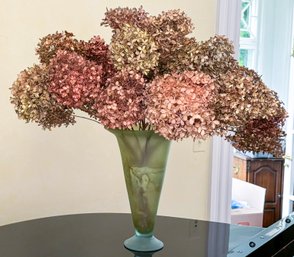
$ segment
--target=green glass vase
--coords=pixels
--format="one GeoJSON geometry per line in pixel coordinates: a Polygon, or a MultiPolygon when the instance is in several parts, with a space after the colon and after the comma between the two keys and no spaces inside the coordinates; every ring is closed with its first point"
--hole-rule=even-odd
{"type": "Polygon", "coordinates": [[[124,244],[127,249],[140,252],[148,252],[157,251],[163,248],[163,243],[154,236],[153,233],[158,206],[163,182],[170,145],[170,141],[150,130],[145,131],[129,130],[108,130],[116,136],[120,150],[128,196],[131,210],[133,223],[135,230],[135,235],[125,241],[124,244]]]}

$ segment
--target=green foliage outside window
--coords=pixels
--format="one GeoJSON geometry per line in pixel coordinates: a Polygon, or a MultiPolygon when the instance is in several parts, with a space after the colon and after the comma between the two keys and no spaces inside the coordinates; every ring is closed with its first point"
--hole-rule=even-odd
{"type": "Polygon", "coordinates": [[[248,31],[242,31],[241,29],[240,33],[240,37],[245,38],[250,38],[250,32],[248,31]]]}
{"type": "Polygon", "coordinates": [[[239,54],[239,65],[242,66],[247,66],[248,62],[248,50],[246,49],[240,49],[239,54]]]}
{"type": "Polygon", "coordinates": [[[245,1],[243,2],[242,3],[242,11],[241,15],[242,15],[241,19],[240,28],[241,29],[240,33],[240,37],[246,38],[250,38],[250,33],[248,29],[249,25],[250,11],[250,2],[245,1]]]}

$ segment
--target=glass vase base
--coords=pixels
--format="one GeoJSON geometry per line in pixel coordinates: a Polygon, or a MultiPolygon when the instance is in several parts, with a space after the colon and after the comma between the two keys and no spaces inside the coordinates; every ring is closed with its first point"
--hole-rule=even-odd
{"type": "Polygon", "coordinates": [[[159,240],[155,237],[154,236],[144,237],[136,235],[135,235],[130,238],[124,241],[124,246],[128,249],[132,251],[139,252],[153,252],[161,250],[164,246],[163,242],[159,240]]]}

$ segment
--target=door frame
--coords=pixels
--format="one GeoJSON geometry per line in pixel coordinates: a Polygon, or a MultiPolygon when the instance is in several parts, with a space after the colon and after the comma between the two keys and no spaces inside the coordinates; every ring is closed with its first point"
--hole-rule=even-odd
{"type": "MultiPolygon", "coordinates": [[[[223,139],[213,138],[212,149],[211,185],[210,194],[210,219],[215,221],[230,222],[231,185],[233,152],[231,147],[226,145],[223,139]]],[[[236,50],[239,49],[239,40],[241,12],[241,0],[217,0],[216,31],[217,34],[225,35],[232,40],[236,50]]],[[[292,160],[285,158],[283,191],[282,214],[283,217],[288,215],[292,210],[290,202],[294,202],[294,197],[293,193],[294,187],[292,182],[294,182],[294,156],[291,156],[292,160]]],[[[293,154],[294,122],[294,102],[289,99],[286,104],[289,114],[287,121],[287,123],[286,154],[289,155],[293,154]]],[[[294,76],[291,72],[287,90],[288,92],[288,96],[293,95],[294,89],[294,76]]],[[[291,26],[292,26],[292,39],[292,46],[294,41],[294,18],[293,18],[291,26]]],[[[290,70],[293,70],[294,66],[294,59],[292,56],[290,70]]],[[[294,17],[294,7],[290,11],[294,17]]]]}
{"type": "MultiPolygon", "coordinates": [[[[210,198],[210,209],[209,213],[211,221],[230,223],[231,218],[230,209],[231,203],[232,181],[233,155],[233,149],[230,143],[219,137],[213,137],[212,142],[212,156],[210,198]]],[[[235,49],[239,49],[240,24],[241,14],[241,0],[217,0],[217,11],[216,34],[227,36],[233,43],[235,49]]],[[[238,57],[238,51],[236,50],[235,57],[238,57]]]]}

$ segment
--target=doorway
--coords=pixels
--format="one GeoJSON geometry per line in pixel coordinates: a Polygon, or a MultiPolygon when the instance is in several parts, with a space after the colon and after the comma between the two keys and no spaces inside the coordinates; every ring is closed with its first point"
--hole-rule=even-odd
{"type": "Polygon", "coordinates": [[[255,70],[262,75],[262,79],[269,87],[277,92],[280,98],[286,104],[286,108],[289,114],[286,129],[288,133],[285,145],[285,155],[289,158],[273,158],[273,156],[266,154],[255,154],[249,153],[241,154],[235,151],[234,152],[233,176],[262,187],[266,188],[266,192],[263,219],[263,226],[266,227],[272,224],[288,214],[292,211],[293,193],[293,167],[289,161],[293,155],[292,151],[293,141],[293,105],[288,97],[289,96],[288,91],[293,91],[294,81],[290,74],[290,70],[294,68],[291,54],[293,43],[293,1],[284,0],[279,2],[272,0],[241,0],[240,36],[239,59],[240,64],[255,70]]]}
{"type": "MultiPolygon", "coordinates": [[[[278,1],[274,0],[256,0],[259,10],[255,13],[263,16],[262,22],[257,22],[260,17],[256,16],[256,23],[250,24],[257,29],[256,51],[251,51],[255,49],[252,44],[248,50],[249,54],[246,59],[247,63],[253,62],[258,73],[262,75],[265,82],[282,97],[289,115],[286,126],[287,136],[285,144],[285,155],[283,167],[282,190],[281,200],[282,204],[282,217],[286,216],[293,211],[292,204],[294,200],[293,189],[293,183],[294,165],[291,160],[294,155],[293,139],[294,129],[293,112],[294,114],[294,101],[287,98],[294,95],[294,73],[289,71],[294,71],[294,63],[291,55],[293,43],[293,9],[294,2],[291,0],[278,1]],[[271,43],[271,46],[266,46],[267,41],[271,43]],[[261,26],[267,26],[261,32],[261,26]]],[[[231,186],[232,173],[236,172],[237,168],[233,168],[233,156],[237,156],[232,150],[222,139],[213,138],[213,144],[211,182],[211,202],[210,219],[215,221],[230,222],[231,186]]],[[[235,49],[239,49],[240,35],[240,26],[242,1],[218,0],[218,11],[217,34],[226,35],[234,43],[235,49]]],[[[247,169],[245,164],[245,174],[245,178],[247,169]]],[[[237,59],[239,53],[236,56],[237,59]]]]}

